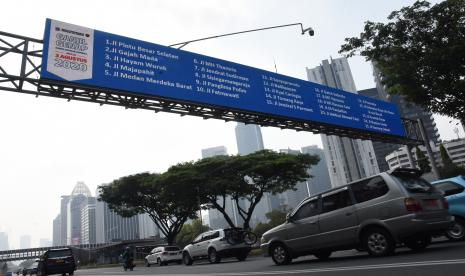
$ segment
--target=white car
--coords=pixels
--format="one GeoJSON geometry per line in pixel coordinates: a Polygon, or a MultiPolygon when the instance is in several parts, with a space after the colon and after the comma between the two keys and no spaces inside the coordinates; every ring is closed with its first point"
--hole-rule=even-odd
{"type": "Polygon", "coordinates": [[[174,262],[180,264],[182,263],[182,252],[180,248],[176,246],[161,246],[153,249],[150,253],[150,254],[145,257],[145,264],[148,268],[149,267],[153,264],[157,264],[160,266],[166,265],[171,262],[174,262]]]}
{"type": "Polygon", "coordinates": [[[233,230],[231,229],[218,229],[205,232],[196,237],[192,243],[186,246],[183,250],[183,261],[185,265],[192,265],[194,260],[207,258],[211,264],[220,262],[222,257],[235,257],[240,261],[244,261],[247,257],[252,247],[244,242],[233,243],[229,242],[227,238],[233,230]]]}

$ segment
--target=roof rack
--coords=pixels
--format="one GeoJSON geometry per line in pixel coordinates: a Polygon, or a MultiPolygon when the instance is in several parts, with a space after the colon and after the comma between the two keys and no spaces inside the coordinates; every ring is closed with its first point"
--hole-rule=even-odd
{"type": "Polygon", "coordinates": [[[388,171],[389,174],[396,176],[406,176],[413,177],[417,178],[423,175],[423,171],[419,170],[420,169],[406,168],[396,168],[388,171]]]}

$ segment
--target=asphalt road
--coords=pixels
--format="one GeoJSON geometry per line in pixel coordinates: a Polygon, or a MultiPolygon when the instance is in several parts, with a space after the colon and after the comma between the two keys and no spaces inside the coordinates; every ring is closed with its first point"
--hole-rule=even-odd
{"type": "Polygon", "coordinates": [[[121,267],[111,268],[80,270],[76,271],[75,275],[207,275],[230,276],[261,275],[332,275],[356,276],[374,275],[378,276],[391,275],[426,276],[430,275],[459,276],[465,276],[465,242],[460,243],[440,242],[432,245],[422,252],[415,252],[399,247],[395,255],[381,258],[372,258],[365,253],[353,250],[334,253],[328,261],[321,261],[311,256],[295,259],[291,265],[283,266],[276,266],[270,258],[258,257],[252,257],[243,262],[239,262],[234,259],[226,259],[218,264],[210,264],[206,262],[196,262],[191,266],[172,264],[162,267],[137,267],[132,271],[124,272],[121,267]]]}

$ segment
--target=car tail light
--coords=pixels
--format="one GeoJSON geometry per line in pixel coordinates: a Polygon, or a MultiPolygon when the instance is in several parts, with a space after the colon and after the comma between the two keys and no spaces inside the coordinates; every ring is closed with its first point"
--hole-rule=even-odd
{"type": "Polygon", "coordinates": [[[449,209],[449,204],[447,198],[444,198],[443,201],[443,206],[445,209],[449,209]]]}
{"type": "Polygon", "coordinates": [[[421,205],[413,198],[408,197],[410,198],[404,198],[404,203],[407,211],[412,212],[419,212],[423,210],[421,205]]]}

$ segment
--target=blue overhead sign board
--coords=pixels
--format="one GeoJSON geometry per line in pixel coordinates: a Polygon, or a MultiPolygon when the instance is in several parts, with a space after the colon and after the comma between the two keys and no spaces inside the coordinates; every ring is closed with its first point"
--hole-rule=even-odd
{"type": "Polygon", "coordinates": [[[404,137],[405,133],[396,107],[392,104],[310,82],[243,65],[168,47],[53,20],[47,19],[45,32],[41,78],[62,81],[67,81],[84,85],[125,91],[135,94],[141,94],[197,104],[258,113],[303,121],[308,121],[361,130],[404,137]]]}

